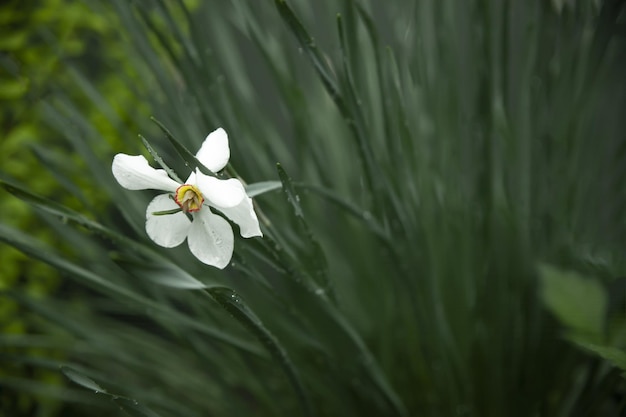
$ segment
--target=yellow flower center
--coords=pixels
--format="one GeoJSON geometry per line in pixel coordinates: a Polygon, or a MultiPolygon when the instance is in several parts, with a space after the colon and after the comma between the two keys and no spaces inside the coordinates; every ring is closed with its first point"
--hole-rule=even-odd
{"type": "Polygon", "coordinates": [[[184,212],[195,212],[199,210],[202,206],[204,199],[201,192],[196,186],[188,184],[184,184],[176,189],[174,198],[175,202],[179,205],[184,212]]]}

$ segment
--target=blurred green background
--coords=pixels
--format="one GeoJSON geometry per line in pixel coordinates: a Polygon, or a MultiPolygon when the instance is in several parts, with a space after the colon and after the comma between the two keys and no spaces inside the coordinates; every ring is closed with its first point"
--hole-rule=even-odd
{"type": "Polygon", "coordinates": [[[482,416],[615,416],[624,414],[626,354],[625,190],[626,42],[626,8],[622,0],[324,1],[42,1],[10,1],[0,4],[0,179],[5,188],[0,195],[0,412],[8,416],[132,415],[137,416],[319,415],[482,416]],[[182,177],[190,170],[149,117],[153,116],[193,153],[209,131],[223,126],[231,137],[232,167],[246,182],[274,181],[283,188],[255,198],[266,237],[237,241],[233,264],[223,272],[200,265],[183,246],[169,251],[157,247],[144,235],[143,223],[150,192],[128,193],[110,175],[111,158],[118,152],[147,155],[137,135],[141,133],[182,177]],[[277,161],[288,174],[276,173],[277,161]]]}

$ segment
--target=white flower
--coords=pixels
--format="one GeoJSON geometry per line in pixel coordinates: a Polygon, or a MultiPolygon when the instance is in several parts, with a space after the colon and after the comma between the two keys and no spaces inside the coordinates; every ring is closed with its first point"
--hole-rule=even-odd
{"type": "MultiPolygon", "coordinates": [[[[202,262],[222,269],[229,263],[232,256],[234,241],[233,231],[229,223],[222,217],[212,212],[209,206],[218,210],[239,226],[241,236],[247,238],[262,235],[257,217],[254,211],[251,198],[247,196],[242,183],[236,179],[228,179],[224,180],[203,174],[197,168],[182,185],[168,176],[165,170],[152,168],[144,156],[133,156],[120,153],[114,156],[112,167],[113,175],[122,187],[131,190],[153,189],[166,191],[167,194],[158,195],[149,203],[146,213],[146,233],[158,245],[169,248],[179,246],[186,238],[191,252],[202,262]]],[[[221,127],[207,136],[196,156],[199,161],[214,173],[222,170],[228,162],[230,153],[227,134],[221,127]]]]}

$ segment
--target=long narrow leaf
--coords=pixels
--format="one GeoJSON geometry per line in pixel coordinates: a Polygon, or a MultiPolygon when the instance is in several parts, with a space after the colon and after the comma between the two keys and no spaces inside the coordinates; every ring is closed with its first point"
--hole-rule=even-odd
{"type": "Polygon", "coordinates": [[[198,168],[201,172],[207,175],[211,176],[216,177],[216,174],[211,171],[200,162],[193,153],[190,152],[182,143],[178,141],[166,127],[160,122],[154,118],[150,118],[165,134],[167,138],[185,162],[186,165],[192,169],[198,168]]]}
{"type": "Polygon", "coordinates": [[[328,268],[326,258],[322,248],[318,241],[314,237],[305,219],[300,203],[300,198],[295,189],[291,180],[280,164],[277,164],[277,171],[282,184],[284,194],[292,208],[300,229],[302,235],[306,237],[307,247],[307,262],[311,270],[312,276],[317,285],[325,291],[329,291],[332,296],[328,274],[328,268]]]}
{"type": "Polygon", "coordinates": [[[263,325],[261,321],[235,292],[228,288],[215,287],[207,290],[211,297],[216,301],[237,320],[254,334],[280,365],[294,389],[298,398],[304,416],[310,417],[314,415],[309,397],[302,381],[287,352],[267,328],[263,325]]]}

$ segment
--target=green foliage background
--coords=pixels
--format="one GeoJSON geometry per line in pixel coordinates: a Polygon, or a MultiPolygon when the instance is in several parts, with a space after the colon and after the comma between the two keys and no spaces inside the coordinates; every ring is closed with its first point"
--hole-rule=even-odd
{"type": "MultiPolygon", "coordinates": [[[[14,178],[35,192],[55,197],[71,207],[80,207],[79,201],[89,199],[92,210],[109,200],[89,187],[82,174],[86,169],[86,164],[79,156],[70,154],[60,134],[51,130],[42,117],[40,102],[61,92],[74,99],[78,105],[85,105],[85,117],[113,144],[124,140],[112,130],[108,121],[81,92],[77,85],[77,69],[89,74],[90,82],[109,92],[107,99],[111,107],[131,130],[134,125],[133,119],[148,116],[147,106],[130,93],[113,69],[122,70],[130,77],[135,73],[128,64],[124,52],[119,47],[120,40],[115,34],[115,17],[114,13],[96,14],[83,2],[48,0],[37,2],[4,2],[0,7],[1,24],[0,119],[2,131],[0,159],[1,179],[14,178]],[[60,180],[60,175],[71,176],[71,181],[60,180]]],[[[3,246],[0,251],[0,289],[16,290],[37,298],[64,291],[64,286],[55,270],[42,263],[34,262],[16,250],[3,246]]],[[[0,219],[54,245],[64,245],[24,202],[4,195],[0,201],[0,219]]],[[[35,319],[16,303],[3,296],[0,306],[0,322],[4,334],[22,334],[37,333],[48,327],[35,319]]],[[[57,412],[60,402],[42,397],[35,399],[17,395],[13,389],[3,389],[0,401],[7,415],[24,414],[52,415],[57,412]]],[[[0,371],[2,377],[22,376],[58,384],[64,381],[58,370],[49,371],[33,366],[8,366],[0,371]]],[[[31,353],[42,352],[34,346],[31,353]]],[[[64,357],[64,352],[54,355],[64,357]]]]}
{"type": "Polygon", "coordinates": [[[624,411],[626,396],[620,372],[626,368],[624,306],[624,134],[622,117],[625,99],[624,1],[399,1],[185,2],[117,1],[45,2],[29,9],[11,2],[4,6],[10,36],[3,37],[3,127],[1,179],[4,186],[0,228],[4,319],[1,362],[2,411],[9,415],[91,413],[155,416],[244,415],[612,416],[624,411]],[[233,263],[224,272],[207,268],[190,255],[185,245],[169,251],[154,246],[143,230],[146,204],[154,193],[123,191],[109,173],[114,153],[141,153],[140,132],[182,177],[190,170],[149,115],[154,115],[183,145],[195,151],[208,132],[222,125],[230,133],[232,157],[227,172],[251,183],[267,181],[273,191],[255,197],[265,238],[237,241],[233,263]]]}

